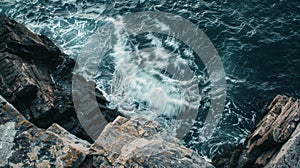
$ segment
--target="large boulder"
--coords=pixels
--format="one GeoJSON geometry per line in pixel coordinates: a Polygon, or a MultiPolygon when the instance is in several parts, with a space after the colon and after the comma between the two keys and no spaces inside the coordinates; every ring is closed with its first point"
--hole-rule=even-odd
{"type": "Polygon", "coordinates": [[[94,156],[94,165],[97,167],[179,167],[199,167],[208,168],[213,166],[195,152],[181,145],[178,139],[171,135],[166,134],[163,129],[161,129],[158,123],[150,120],[141,118],[135,119],[127,119],[123,117],[118,117],[115,121],[107,125],[101,134],[92,146],[91,148],[101,154],[100,156],[94,156]]]}
{"type": "Polygon", "coordinates": [[[238,162],[238,167],[248,167],[254,165],[258,167],[262,167],[267,165],[267,164],[273,156],[277,155],[283,145],[288,141],[295,130],[299,122],[300,118],[300,100],[294,100],[293,98],[289,98],[285,96],[278,95],[271,103],[268,108],[268,111],[264,118],[260,121],[253,133],[249,135],[245,142],[245,147],[240,158],[238,162]]]}
{"type": "Polygon", "coordinates": [[[40,168],[51,167],[76,167],[83,166],[89,162],[90,150],[89,151],[90,143],[80,139],[71,134],[55,123],[46,130],[38,128],[27,120],[9,103],[0,95],[0,149],[0,167],[36,167],[40,168]]]}

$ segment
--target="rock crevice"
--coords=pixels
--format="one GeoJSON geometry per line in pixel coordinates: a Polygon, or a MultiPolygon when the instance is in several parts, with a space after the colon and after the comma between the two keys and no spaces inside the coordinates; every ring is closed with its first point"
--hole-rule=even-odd
{"type": "Polygon", "coordinates": [[[215,167],[245,168],[252,167],[267,167],[265,168],[273,167],[288,167],[295,168],[300,166],[299,160],[300,158],[300,154],[297,150],[300,144],[299,134],[300,104],[300,100],[281,95],[277,95],[267,108],[266,114],[263,118],[257,125],[255,130],[248,136],[243,144],[236,148],[228,152],[228,154],[215,157],[213,160],[215,167]],[[225,162],[229,163],[230,160],[230,164],[224,166],[225,162]]]}

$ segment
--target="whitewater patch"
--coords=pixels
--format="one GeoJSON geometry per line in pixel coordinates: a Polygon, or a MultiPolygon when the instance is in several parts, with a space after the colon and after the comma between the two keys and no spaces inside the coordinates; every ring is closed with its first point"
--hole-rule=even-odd
{"type": "MultiPolygon", "coordinates": [[[[113,51],[107,56],[101,60],[99,71],[98,75],[96,79],[98,88],[105,92],[104,94],[111,104],[107,105],[111,108],[117,109],[126,116],[135,118],[138,117],[144,117],[150,119],[156,119],[160,117],[175,119],[180,113],[188,111],[198,111],[201,97],[198,85],[200,79],[190,67],[190,63],[193,62],[191,55],[186,57],[189,59],[183,59],[179,54],[168,50],[162,47],[162,42],[178,50],[178,45],[173,38],[167,38],[164,42],[152,34],[148,34],[147,38],[152,46],[147,48],[141,48],[137,45],[129,47],[130,41],[122,29],[122,19],[116,20],[110,17],[108,20],[112,22],[114,26],[114,34],[117,36],[116,43],[113,47],[113,51]]],[[[166,26],[162,24],[156,24],[161,26],[162,29],[166,29],[166,26]]],[[[193,68],[199,68],[194,63],[193,68]]],[[[186,51],[187,54],[192,53],[186,51]]]]}

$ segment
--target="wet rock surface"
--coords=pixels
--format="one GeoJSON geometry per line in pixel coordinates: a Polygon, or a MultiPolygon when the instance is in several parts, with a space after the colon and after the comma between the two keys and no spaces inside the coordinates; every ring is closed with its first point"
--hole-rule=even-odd
{"type": "Polygon", "coordinates": [[[213,159],[213,162],[216,167],[236,167],[240,168],[257,167],[286,167],[295,168],[300,166],[299,158],[300,156],[299,149],[300,141],[299,135],[300,105],[300,101],[286,96],[278,95],[270,104],[267,109],[267,112],[263,119],[259,122],[256,128],[247,138],[244,144],[239,146],[234,150],[229,151],[227,155],[219,156],[213,159]],[[230,163],[225,166],[226,163],[230,163]]]}
{"type": "MultiPolygon", "coordinates": [[[[63,54],[55,44],[45,36],[41,35],[36,35],[29,30],[24,26],[6,17],[0,16],[0,94],[10,102],[31,122],[42,128],[48,128],[52,123],[57,123],[75,135],[92,142],[92,140],[83,129],[78,120],[76,115],[72,98],[72,71],[76,61],[63,54]]],[[[99,107],[104,115],[106,120],[110,122],[114,120],[117,116],[122,115],[116,110],[107,109],[105,105],[107,102],[99,90],[95,89],[95,84],[91,83],[94,96],[96,91],[96,98],[99,103],[99,107]]],[[[81,97],[87,95],[79,95],[81,97]]]]}

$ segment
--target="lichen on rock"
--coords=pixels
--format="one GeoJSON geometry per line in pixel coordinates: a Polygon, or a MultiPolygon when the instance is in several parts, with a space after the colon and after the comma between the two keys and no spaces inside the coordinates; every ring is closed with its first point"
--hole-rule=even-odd
{"type": "Polygon", "coordinates": [[[106,126],[101,134],[91,148],[100,153],[101,155],[97,157],[94,157],[95,166],[98,167],[161,167],[214,167],[195,152],[181,145],[177,138],[169,135],[156,122],[143,118],[131,119],[127,119],[123,117],[118,117],[115,121],[106,126]]]}
{"type": "Polygon", "coordinates": [[[299,151],[300,149],[300,130],[300,99],[296,99],[278,94],[273,100],[268,107],[265,115],[257,125],[255,130],[246,138],[245,142],[227,153],[227,155],[219,156],[213,159],[213,162],[216,167],[240,168],[257,167],[264,167],[268,168],[272,167],[288,167],[295,168],[300,166],[300,161],[299,163],[300,155],[299,151]],[[224,163],[230,163],[227,165],[224,163]]]}
{"type": "Polygon", "coordinates": [[[1,136],[0,143],[0,163],[0,167],[8,164],[8,158],[11,157],[12,153],[12,148],[14,145],[13,141],[14,141],[15,136],[16,132],[15,127],[15,123],[13,122],[8,122],[1,125],[0,126],[0,138],[1,136]]]}
{"type": "Polygon", "coordinates": [[[0,109],[0,133],[1,137],[0,144],[4,147],[0,150],[1,162],[1,167],[19,167],[17,166],[28,167],[77,167],[82,164],[89,153],[89,149],[90,143],[84,140],[79,139],[58,125],[54,124],[46,130],[37,127],[28,121],[9,103],[0,95],[0,100],[1,104],[0,109]]]}

